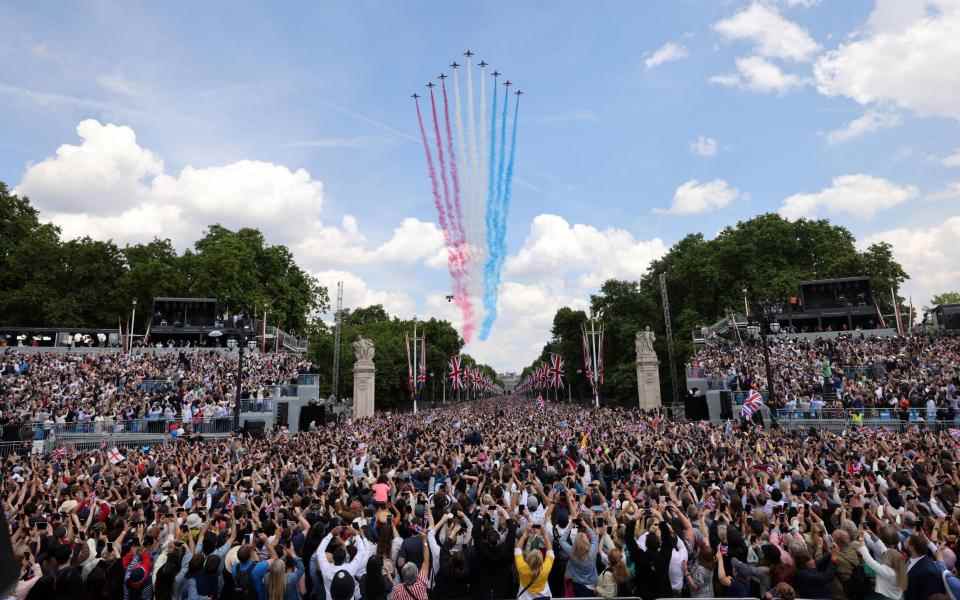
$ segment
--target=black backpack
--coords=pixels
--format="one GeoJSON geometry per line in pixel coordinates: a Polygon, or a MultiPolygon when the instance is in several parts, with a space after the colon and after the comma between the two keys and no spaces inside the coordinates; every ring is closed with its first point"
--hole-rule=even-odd
{"type": "Polygon", "coordinates": [[[253,583],[253,578],[252,573],[255,563],[251,561],[245,570],[242,565],[238,565],[236,569],[237,573],[234,583],[234,593],[233,598],[237,600],[257,600],[257,595],[253,583]]]}
{"type": "Polygon", "coordinates": [[[850,576],[843,584],[843,588],[848,600],[862,600],[873,591],[873,586],[867,574],[862,563],[856,565],[851,572],[850,576]]]}

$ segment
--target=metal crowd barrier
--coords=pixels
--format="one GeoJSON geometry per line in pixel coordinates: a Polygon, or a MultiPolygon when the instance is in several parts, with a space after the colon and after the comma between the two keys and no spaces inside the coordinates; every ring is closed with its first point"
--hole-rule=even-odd
{"type": "Polygon", "coordinates": [[[232,432],[233,422],[232,414],[221,418],[206,418],[199,420],[163,419],[144,419],[109,421],[90,421],[46,424],[38,422],[33,423],[34,440],[41,440],[53,437],[60,439],[64,438],[105,437],[126,434],[139,434],[164,435],[175,429],[183,428],[186,433],[215,434],[223,434],[232,432]]]}

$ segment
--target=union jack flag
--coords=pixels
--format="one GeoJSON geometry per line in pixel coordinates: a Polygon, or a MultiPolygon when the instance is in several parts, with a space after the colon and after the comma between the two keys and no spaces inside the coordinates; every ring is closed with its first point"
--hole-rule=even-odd
{"type": "Polygon", "coordinates": [[[761,394],[753,388],[749,393],[747,398],[741,408],[741,417],[748,420],[752,418],[753,414],[760,410],[763,405],[763,400],[761,394]]]}
{"type": "Polygon", "coordinates": [[[472,370],[471,377],[472,381],[471,382],[475,391],[479,391],[481,389],[483,378],[482,374],[478,367],[472,370]]]}
{"type": "Polygon", "coordinates": [[[538,395],[537,401],[539,409],[542,411],[545,409],[545,404],[542,395],[538,395]]]}
{"type": "Polygon", "coordinates": [[[425,384],[427,380],[426,357],[425,335],[421,340],[421,352],[419,357],[419,362],[417,382],[421,385],[425,384]]]}
{"type": "Polygon", "coordinates": [[[449,373],[448,377],[451,383],[451,389],[456,390],[462,389],[463,385],[463,379],[462,381],[463,371],[461,357],[458,355],[451,358],[449,362],[449,373]]]}
{"type": "Polygon", "coordinates": [[[56,460],[61,460],[65,458],[67,453],[66,447],[62,447],[57,448],[51,453],[52,457],[56,460]]]}
{"type": "Polygon", "coordinates": [[[549,370],[550,386],[556,388],[561,388],[564,384],[564,362],[562,357],[558,354],[552,354],[549,370]]]}

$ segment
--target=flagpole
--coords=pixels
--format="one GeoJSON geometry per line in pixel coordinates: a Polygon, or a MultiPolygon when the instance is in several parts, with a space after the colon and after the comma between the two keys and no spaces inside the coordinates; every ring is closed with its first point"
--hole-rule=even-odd
{"type": "Polygon", "coordinates": [[[413,410],[413,414],[416,415],[418,411],[417,402],[419,394],[419,384],[418,380],[419,376],[419,363],[417,360],[417,348],[418,344],[417,335],[417,324],[416,317],[414,317],[414,329],[413,352],[414,356],[413,365],[413,383],[414,387],[413,410]]]}

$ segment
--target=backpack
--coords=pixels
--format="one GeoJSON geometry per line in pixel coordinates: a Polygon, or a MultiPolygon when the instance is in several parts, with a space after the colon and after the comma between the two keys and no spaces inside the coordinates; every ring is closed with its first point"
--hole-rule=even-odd
{"type": "Polygon", "coordinates": [[[862,600],[873,591],[873,586],[866,573],[863,562],[855,566],[851,572],[850,576],[843,584],[843,588],[848,600],[862,600]]]}
{"type": "Polygon", "coordinates": [[[245,570],[242,565],[237,565],[236,570],[236,575],[234,583],[234,593],[233,597],[238,600],[257,600],[257,595],[253,583],[252,573],[255,563],[251,561],[245,570]]]}

